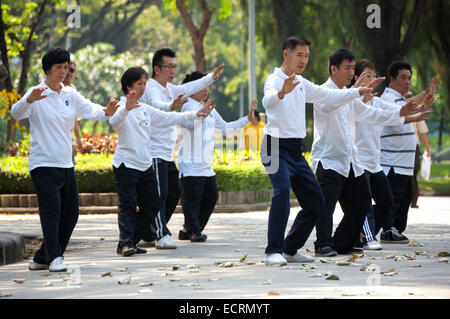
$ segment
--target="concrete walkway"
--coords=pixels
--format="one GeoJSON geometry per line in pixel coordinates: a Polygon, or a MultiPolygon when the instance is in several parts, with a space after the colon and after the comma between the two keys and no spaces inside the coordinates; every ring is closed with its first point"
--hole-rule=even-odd
{"type": "MultiPolygon", "coordinates": [[[[346,255],[330,258],[317,258],[313,264],[291,264],[281,267],[266,267],[263,263],[267,229],[267,211],[261,212],[226,214],[213,214],[205,231],[209,239],[204,243],[193,243],[177,240],[183,221],[183,215],[175,213],[169,224],[179,248],[175,250],[156,250],[150,247],[147,254],[124,258],[115,254],[118,232],[117,214],[81,215],[65,255],[65,261],[69,268],[68,273],[50,273],[46,271],[28,271],[28,261],[0,267],[0,298],[172,298],[176,299],[191,298],[207,299],[214,298],[406,298],[450,298],[450,270],[447,257],[437,256],[441,252],[450,252],[450,197],[421,197],[419,201],[420,209],[410,209],[408,229],[405,233],[415,245],[384,245],[384,250],[377,252],[366,251],[364,256],[353,261],[347,261],[352,256],[346,255]],[[340,280],[326,280],[333,274],[340,280]]],[[[28,235],[41,235],[38,215],[23,215],[0,215],[0,231],[8,231],[28,235]]],[[[301,252],[313,255],[315,235],[315,230],[301,252]]],[[[342,213],[338,205],[334,218],[335,227],[342,217],[342,213]]],[[[289,221],[289,227],[299,209],[293,207],[289,221]]]]}

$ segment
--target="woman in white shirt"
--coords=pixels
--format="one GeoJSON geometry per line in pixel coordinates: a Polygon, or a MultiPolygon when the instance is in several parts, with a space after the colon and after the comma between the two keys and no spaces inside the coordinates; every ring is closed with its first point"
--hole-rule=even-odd
{"type": "Polygon", "coordinates": [[[118,219],[120,235],[117,251],[118,255],[129,256],[139,253],[146,253],[144,249],[137,248],[136,246],[145,230],[150,227],[160,207],[155,170],[152,164],[151,144],[152,128],[155,123],[167,123],[167,125],[174,125],[193,120],[202,116],[208,116],[211,111],[211,102],[207,103],[194,112],[172,113],[161,111],[146,104],[138,101],[144,93],[148,76],[147,72],[141,67],[134,67],[127,70],[121,77],[122,90],[126,96],[120,99],[118,111],[110,120],[110,124],[117,129],[118,137],[118,144],[112,161],[119,201],[119,210],[118,219]],[[140,207],[140,214],[144,214],[143,222],[136,224],[136,206],[140,207]]]}
{"type": "Polygon", "coordinates": [[[115,112],[117,101],[110,101],[105,109],[101,106],[93,103],[81,96],[77,91],[62,83],[67,74],[70,61],[70,53],[60,48],[54,48],[45,54],[42,60],[42,66],[47,78],[36,86],[30,88],[20,100],[12,106],[11,113],[12,117],[19,120],[28,118],[30,123],[31,143],[29,161],[29,170],[37,192],[40,219],[44,239],[42,245],[29,262],[29,270],[35,270],[66,271],[66,266],[63,261],[63,255],[77,221],[79,212],[78,199],[78,191],[72,159],[72,144],[71,133],[75,119],[79,117],[95,120],[105,120],[115,112]]]}
{"type": "MultiPolygon", "coordinates": [[[[218,194],[215,173],[212,167],[214,148],[214,133],[216,129],[224,133],[230,133],[235,130],[243,128],[253,117],[256,104],[256,100],[253,100],[247,117],[243,117],[235,121],[226,123],[217,111],[213,110],[209,116],[202,120],[191,121],[182,125],[182,134],[183,138],[182,143],[178,157],[178,161],[181,178],[182,205],[185,218],[185,222],[184,229],[180,231],[179,239],[194,242],[203,242],[207,239],[206,235],[201,233],[205,227],[214,208],[218,198],[218,194]]],[[[187,103],[183,105],[182,111],[196,111],[202,108],[208,97],[209,90],[207,86],[206,88],[190,96],[187,103]]],[[[197,71],[187,75],[182,84],[203,78],[207,74],[197,71]]],[[[206,103],[212,103],[210,98],[206,103]]]]}

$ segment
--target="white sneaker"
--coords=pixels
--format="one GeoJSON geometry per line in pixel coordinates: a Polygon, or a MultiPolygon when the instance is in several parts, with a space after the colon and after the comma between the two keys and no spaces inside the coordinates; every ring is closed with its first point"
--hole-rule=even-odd
{"type": "Polygon", "coordinates": [[[316,259],[307,255],[299,254],[301,253],[296,253],[295,255],[291,255],[283,253],[283,257],[285,258],[287,262],[292,263],[305,263],[314,262],[315,260],[316,259]]]}
{"type": "Polygon", "coordinates": [[[157,249],[176,249],[177,247],[174,243],[171,236],[167,234],[167,235],[158,240],[156,240],[155,247],[157,249]]]}
{"type": "Polygon", "coordinates": [[[156,240],[154,240],[150,242],[148,242],[142,239],[143,240],[140,240],[137,244],[138,247],[155,247],[155,244],[156,240]]]}
{"type": "Polygon", "coordinates": [[[49,267],[49,271],[52,272],[63,272],[67,271],[67,268],[63,261],[63,257],[57,257],[50,263],[49,267]]]}
{"type": "Polygon", "coordinates": [[[46,264],[42,264],[32,261],[34,260],[29,260],[29,270],[44,270],[48,269],[48,265],[46,264]]]}
{"type": "Polygon", "coordinates": [[[266,266],[279,266],[286,265],[287,263],[286,259],[280,254],[278,253],[275,253],[271,254],[266,254],[265,263],[266,266]]]}
{"type": "Polygon", "coordinates": [[[374,240],[365,244],[363,248],[365,250],[382,250],[383,248],[380,243],[376,240],[374,240]]]}

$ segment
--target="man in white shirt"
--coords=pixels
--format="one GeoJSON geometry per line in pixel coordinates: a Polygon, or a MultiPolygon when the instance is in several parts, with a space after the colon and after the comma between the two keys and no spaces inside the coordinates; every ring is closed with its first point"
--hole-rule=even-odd
{"type": "MultiPolygon", "coordinates": [[[[301,76],[308,62],[310,42],[302,37],[295,36],[287,38],[283,46],[283,53],[284,61],[281,67],[276,69],[265,81],[264,89],[263,106],[266,110],[267,124],[264,128],[265,135],[261,147],[261,159],[274,188],[274,194],[269,214],[268,231],[268,244],[265,251],[266,255],[265,265],[283,265],[289,262],[313,262],[314,258],[297,253],[297,250],[303,246],[314,228],[319,213],[324,201],[321,189],[308,164],[302,154],[305,148],[302,140],[306,135],[305,110],[305,103],[324,102],[328,100],[334,100],[337,104],[349,102],[371,91],[369,88],[343,90],[327,89],[314,84],[301,76]],[[298,214],[291,229],[285,239],[284,235],[290,211],[290,192],[291,186],[302,208],[298,214]]],[[[322,112],[333,112],[337,106],[329,105],[323,107],[322,112]]]]}
{"type": "MultiPolygon", "coordinates": [[[[325,103],[340,106],[335,112],[324,113],[320,110],[324,107],[317,102],[314,106],[314,142],[312,148],[312,155],[313,167],[325,198],[325,203],[316,224],[317,239],[315,243],[316,256],[333,256],[337,254],[360,253],[364,250],[353,246],[359,242],[360,231],[370,204],[370,196],[367,179],[364,174],[364,166],[360,163],[357,155],[358,151],[355,142],[356,121],[370,124],[387,125],[403,124],[405,120],[404,116],[408,115],[407,106],[401,109],[387,110],[372,107],[364,103],[368,101],[356,99],[348,103],[340,104],[331,99],[325,103]],[[332,238],[333,222],[333,213],[338,200],[345,215],[332,238]]],[[[330,77],[323,87],[347,90],[346,86],[350,84],[353,78],[355,65],[355,55],[347,49],[340,49],[333,52],[330,56],[329,65],[330,77]]],[[[384,79],[380,78],[374,81],[371,86],[384,79]]]]}
{"type": "MultiPolygon", "coordinates": [[[[180,192],[178,178],[179,173],[173,160],[173,155],[177,137],[177,126],[164,123],[156,123],[153,127],[153,131],[151,139],[151,149],[155,164],[155,168],[157,172],[157,177],[161,208],[153,225],[141,225],[149,228],[139,245],[140,246],[154,246],[158,249],[174,249],[176,246],[173,241],[170,232],[166,226],[180,198],[180,192]]],[[[165,48],[156,51],[152,60],[152,77],[148,83],[144,94],[141,99],[142,102],[167,112],[180,109],[185,102],[187,97],[197,92],[210,85],[219,78],[224,66],[223,64],[217,68],[213,72],[198,80],[177,86],[170,83],[174,80],[177,71],[176,56],[175,52],[170,49],[165,48]]],[[[137,223],[143,224],[138,214],[137,223]]],[[[180,237],[183,239],[185,234],[180,233],[180,237]]]]}
{"type": "Polygon", "coordinates": [[[30,88],[18,102],[12,106],[11,116],[17,120],[28,118],[30,122],[31,142],[29,161],[29,171],[36,189],[39,209],[39,213],[44,240],[42,246],[35,253],[33,260],[29,260],[29,270],[49,269],[51,271],[66,271],[67,268],[63,261],[63,255],[77,221],[79,212],[78,201],[78,190],[72,158],[72,144],[71,133],[76,116],[96,120],[106,120],[117,110],[117,101],[111,101],[105,109],[101,106],[93,103],[83,97],[75,90],[62,84],[67,73],[71,55],[65,49],[55,48],[45,54],[42,60],[42,66],[47,78],[36,86],[30,88]]]}
{"type": "MultiPolygon", "coordinates": [[[[409,243],[408,238],[402,234],[406,230],[408,212],[412,197],[412,178],[414,170],[414,166],[416,149],[416,138],[413,124],[389,126],[384,127],[381,136],[381,148],[380,163],[388,179],[391,186],[393,197],[393,205],[388,213],[386,213],[386,224],[380,237],[382,243],[409,243]]],[[[382,93],[381,99],[401,106],[408,103],[404,96],[409,91],[411,86],[412,68],[408,63],[401,61],[396,61],[391,64],[388,71],[389,79],[389,87],[382,93]]],[[[426,96],[433,92],[437,85],[435,81],[432,81],[425,91],[413,98],[417,98],[419,103],[424,100],[426,96]]]]}

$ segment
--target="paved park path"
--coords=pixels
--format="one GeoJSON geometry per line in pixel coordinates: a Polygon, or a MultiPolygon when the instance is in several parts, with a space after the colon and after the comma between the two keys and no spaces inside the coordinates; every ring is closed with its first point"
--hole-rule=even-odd
{"type": "MultiPolygon", "coordinates": [[[[421,197],[419,201],[420,209],[410,209],[409,222],[405,235],[409,237],[413,245],[385,245],[381,252],[366,251],[363,257],[348,261],[353,256],[341,255],[331,258],[318,258],[311,264],[291,264],[281,267],[266,267],[263,262],[267,228],[267,212],[213,214],[205,231],[209,239],[204,243],[192,243],[178,240],[177,236],[183,222],[183,214],[174,214],[169,225],[178,246],[177,250],[156,250],[150,247],[147,254],[124,258],[115,254],[118,237],[117,214],[81,215],[65,255],[65,261],[69,268],[69,273],[50,273],[46,271],[28,271],[27,261],[0,267],[0,298],[152,298],[197,299],[222,298],[381,298],[450,298],[450,257],[440,257],[437,253],[450,252],[450,197],[421,197]]],[[[28,235],[41,235],[38,215],[0,215],[0,231],[10,231],[28,235]]],[[[301,252],[313,255],[315,230],[301,252]]],[[[338,205],[334,219],[335,227],[343,215],[338,205]]],[[[299,208],[292,208],[289,222],[290,226],[299,208]]]]}

